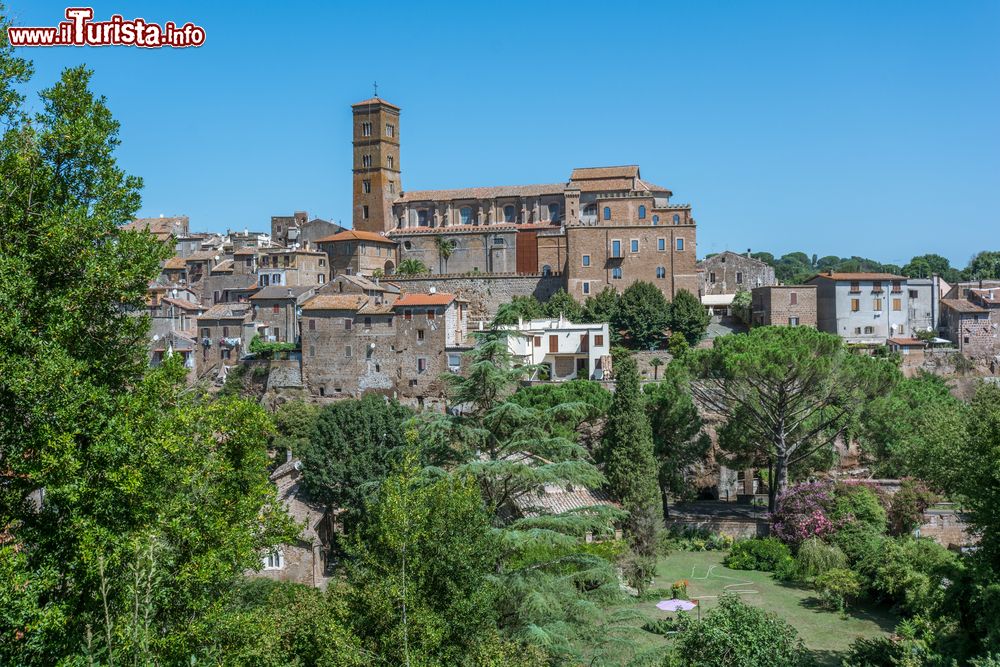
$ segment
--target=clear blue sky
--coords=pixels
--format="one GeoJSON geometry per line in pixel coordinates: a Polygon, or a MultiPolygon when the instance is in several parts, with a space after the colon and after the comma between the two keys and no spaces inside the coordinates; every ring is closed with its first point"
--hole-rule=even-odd
{"type": "MultiPolygon", "coordinates": [[[[673,189],[675,202],[691,202],[698,224],[699,256],[729,248],[865,256],[901,263],[917,253],[940,252],[962,267],[976,250],[1000,248],[1000,1],[912,1],[608,3],[486,3],[142,2],[93,2],[97,20],[118,13],[160,23],[193,21],[207,29],[207,43],[199,49],[72,48],[22,49],[37,65],[33,89],[51,83],[65,66],[84,62],[96,70],[93,86],[107,98],[122,127],[121,163],[146,181],[142,215],[188,214],[194,229],[268,229],[270,216],[303,209],[314,215],[349,222],[351,206],[350,103],[370,96],[376,79],[381,97],[401,106],[403,186],[416,189],[563,181],[576,166],[640,164],[644,178],[673,189]]],[[[67,4],[45,0],[8,0],[8,10],[20,25],[55,25],[67,4]]]]}

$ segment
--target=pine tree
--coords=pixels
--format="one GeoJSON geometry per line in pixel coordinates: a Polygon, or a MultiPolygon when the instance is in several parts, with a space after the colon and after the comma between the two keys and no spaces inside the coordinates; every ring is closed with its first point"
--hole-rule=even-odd
{"type": "Polygon", "coordinates": [[[611,489],[621,500],[625,510],[629,512],[627,527],[633,554],[631,580],[641,589],[652,573],[655,563],[656,535],[663,521],[658,484],[658,466],[654,456],[652,430],[640,390],[637,366],[634,357],[622,355],[615,359],[615,392],[604,433],[603,444],[604,471],[611,489]]]}

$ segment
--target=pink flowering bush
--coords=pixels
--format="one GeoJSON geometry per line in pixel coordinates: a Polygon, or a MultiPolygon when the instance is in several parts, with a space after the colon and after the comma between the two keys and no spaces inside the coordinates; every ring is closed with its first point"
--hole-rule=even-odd
{"type": "Polygon", "coordinates": [[[840,524],[831,517],[835,507],[834,484],[828,481],[795,484],[778,497],[776,510],[771,516],[771,534],[790,545],[797,545],[805,540],[813,537],[822,538],[835,532],[840,524]]]}

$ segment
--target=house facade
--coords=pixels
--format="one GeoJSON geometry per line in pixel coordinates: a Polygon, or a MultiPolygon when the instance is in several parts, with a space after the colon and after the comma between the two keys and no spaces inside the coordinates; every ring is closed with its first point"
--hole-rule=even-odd
{"type": "Polygon", "coordinates": [[[817,327],[817,287],[813,285],[770,285],[751,289],[751,326],[768,326],[773,325],[817,327]]]}
{"type": "Polygon", "coordinates": [[[503,328],[511,333],[507,338],[509,351],[519,363],[544,366],[547,370],[543,378],[535,376],[531,379],[547,379],[554,381],[562,381],[574,379],[587,379],[602,380],[611,370],[610,336],[607,323],[593,324],[573,323],[561,317],[526,321],[503,328]]]}
{"type": "Polygon", "coordinates": [[[774,268],[764,262],[751,257],[749,251],[744,255],[727,250],[705,259],[699,263],[700,291],[699,295],[733,295],[741,291],[750,291],[758,287],[777,285],[774,268]]]}
{"type": "MultiPolygon", "coordinates": [[[[815,276],[806,282],[816,287],[817,326],[819,330],[837,335],[852,344],[875,345],[885,344],[890,338],[914,335],[914,325],[910,318],[911,306],[911,291],[907,288],[907,277],[885,273],[845,273],[827,272],[815,276]]],[[[915,289],[914,302],[920,302],[919,289],[915,289]]]]}

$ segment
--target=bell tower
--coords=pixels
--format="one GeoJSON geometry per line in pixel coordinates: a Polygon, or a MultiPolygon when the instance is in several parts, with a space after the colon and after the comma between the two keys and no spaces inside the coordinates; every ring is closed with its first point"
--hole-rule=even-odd
{"type": "Polygon", "coordinates": [[[401,188],[399,108],[381,99],[377,96],[352,105],[353,121],[353,229],[378,233],[387,231],[395,227],[391,204],[400,196],[401,188]]]}

